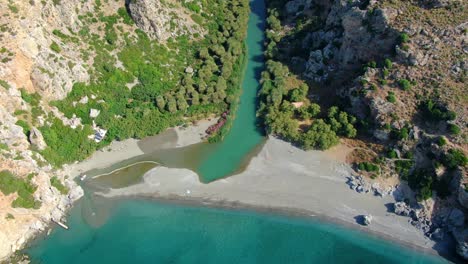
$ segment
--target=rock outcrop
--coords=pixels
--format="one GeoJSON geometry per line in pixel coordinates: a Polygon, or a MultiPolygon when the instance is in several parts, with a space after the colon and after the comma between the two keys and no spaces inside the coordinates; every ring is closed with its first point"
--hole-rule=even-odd
{"type": "Polygon", "coordinates": [[[170,7],[170,4],[176,6],[180,4],[175,1],[143,0],[135,0],[130,2],[128,6],[132,17],[138,27],[148,34],[150,37],[164,41],[171,37],[176,37],[182,35],[187,35],[192,36],[196,33],[202,33],[202,28],[196,23],[192,19],[188,10],[183,11],[183,9],[170,7]],[[176,29],[170,28],[175,25],[176,29]]]}

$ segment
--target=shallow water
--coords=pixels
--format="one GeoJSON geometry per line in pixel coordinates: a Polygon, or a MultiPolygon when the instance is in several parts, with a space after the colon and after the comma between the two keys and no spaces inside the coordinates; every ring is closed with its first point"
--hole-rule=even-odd
{"type": "Polygon", "coordinates": [[[244,210],[229,210],[162,203],[155,201],[133,199],[115,202],[112,208],[108,209],[109,213],[98,226],[89,223],[82,202],[72,210],[69,220],[70,230],[55,229],[46,240],[36,241],[36,246],[27,250],[33,261],[50,264],[61,263],[235,263],[445,263],[443,259],[433,256],[425,255],[365,234],[333,224],[320,221],[260,213],[244,210]]]}

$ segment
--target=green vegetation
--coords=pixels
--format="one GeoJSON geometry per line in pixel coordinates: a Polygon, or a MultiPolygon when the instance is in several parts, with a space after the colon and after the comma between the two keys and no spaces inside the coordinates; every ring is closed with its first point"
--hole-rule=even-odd
{"type": "Polygon", "coordinates": [[[9,89],[10,87],[10,85],[8,84],[9,83],[3,80],[0,80],[0,86],[1,86],[6,89],[9,89]]]}
{"type": "Polygon", "coordinates": [[[406,91],[410,89],[411,87],[411,83],[406,79],[400,79],[398,82],[399,85],[402,90],[406,91]]]}
{"type": "Polygon", "coordinates": [[[460,134],[461,130],[457,125],[453,124],[448,124],[448,130],[450,133],[451,134],[456,135],[460,134]]]}
{"type": "Polygon", "coordinates": [[[12,220],[16,218],[10,213],[8,213],[5,218],[7,220],[12,220]]]}
{"type": "Polygon", "coordinates": [[[418,201],[421,201],[426,200],[432,197],[432,191],[435,186],[434,185],[434,181],[435,175],[432,173],[426,170],[422,169],[416,169],[408,178],[408,184],[413,190],[417,190],[417,196],[418,201]]]}
{"type": "MultiPolygon", "coordinates": [[[[283,36],[280,18],[281,7],[285,4],[281,1],[268,1],[268,15],[267,19],[268,29],[266,33],[267,43],[265,52],[266,62],[266,68],[263,72],[261,81],[262,87],[258,95],[260,103],[257,113],[260,118],[267,132],[292,142],[306,149],[327,149],[339,142],[339,136],[354,138],[358,132],[355,128],[356,118],[341,110],[335,106],[321,110],[319,105],[311,102],[308,97],[309,89],[309,84],[297,78],[281,61],[281,54],[278,53],[277,46],[283,36]]],[[[321,23],[319,17],[305,18],[299,18],[293,33],[302,36],[302,32],[306,32],[318,27],[321,23]]],[[[298,42],[298,47],[295,51],[299,57],[303,51],[298,42]]],[[[369,67],[375,67],[377,63],[371,62],[369,67]]]]}
{"type": "Polygon", "coordinates": [[[402,180],[408,180],[409,175],[410,171],[414,164],[415,163],[411,160],[396,160],[395,163],[395,170],[400,176],[402,180]]]}
{"type": "Polygon", "coordinates": [[[384,61],[384,67],[387,69],[391,69],[393,66],[392,61],[390,59],[386,58],[384,61]]]}
{"type": "Polygon", "coordinates": [[[66,186],[64,186],[60,180],[55,176],[53,176],[50,180],[51,185],[57,189],[62,195],[64,195],[68,194],[69,190],[66,186]]]}
{"type": "Polygon", "coordinates": [[[4,195],[8,195],[13,193],[17,193],[18,197],[12,202],[12,207],[31,208],[37,209],[41,206],[40,202],[34,199],[33,195],[37,188],[28,180],[23,179],[19,178],[9,171],[5,170],[0,171],[0,190],[4,195]]]}
{"type": "Polygon", "coordinates": [[[23,133],[27,136],[29,136],[30,132],[31,129],[29,125],[26,121],[22,120],[18,120],[16,123],[16,125],[21,126],[23,130],[23,133]]]}
{"type": "MultiPolygon", "coordinates": [[[[119,9],[115,15],[105,16],[101,13],[95,15],[90,13],[79,18],[85,24],[79,33],[82,42],[89,44],[91,50],[96,54],[93,67],[90,71],[92,78],[89,84],[76,83],[66,99],[50,103],[70,118],[74,115],[81,118],[84,128],[73,130],[55,119],[48,120],[52,124],[40,128],[48,146],[41,154],[55,166],[86,158],[97,148],[102,147],[114,140],[121,140],[132,137],[139,138],[159,133],[169,127],[183,124],[185,120],[196,119],[212,114],[220,114],[225,111],[234,109],[237,104],[240,93],[240,83],[245,55],[244,41],[246,34],[249,4],[247,0],[236,0],[222,1],[209,0],[205,1],[193,1],[194,5],[201,6],[204,12],[200,14],[203,18],[203,26],[208,33],[202,40],[192,40],[187,35],[169,39],[165,45],[151,39],[142,31],[138,29],[133,34],[116,32],[122,24],[134,24],[124,7],[119,9]],[[91,128],[93,121],[100,127],[108,130],[105,139],[98,144],[88,139],[88,135],[94,134],[91,128]],[[90,33],[89,24],[100,23],[103,37],[90,33]],[[86,104],[72,104],[85,96],[91,97],[91,95],[97,96],[86,104]],[[99,116],[93,120],[88,114],[92,108],[100,110],[99,116]],[[115,68],[116,60],[112,52],[116,54],[123,67],[115,68]],[[130,90],[126,85],[131,83],[137,83],[130,90]]],[[[228,116],[228,122],[210,141],[215,141],[220,139],[228,132],[230,121],[228,116]]],[[[55,30],[54,34],[63,39],[72,38],[55,30]]]]}
{"type": "Polygon", "coordinates": [[[401,33],[399,37],[399,42],[401,43],[405,43],[409,42],[410,39],[407,33],[401,33]]]}
{"type": "Polygon", "coordinates": [[[50,46],[51,50],[52,50],[57,53],[60,53],[61,52],[61,48],[60,47],[56,42],[52,42],[52,44],[50,46]]]}
{"type": "Polygon", "coordinates": [[[391,159],[394,159],[398,157],[397,152],[393,149],[391,150],[387,153],[387,157],[391,159]]]}
{"type": "Polygon", "coordinates": [[[423,101],[419,106],[420,110],[421,110],[428,121],[442,121],[446,120],[447,121],[454,120],[456,117],[456,113],[452,111],[451,111],[445,106],[440,103],[437,103],[430,99],[430,100],[423,101]]]}
{"type": "Polygon", "coordinates": [[[441,136],[437,138],[436,141],[437,145],[439,146],[443,146],[447,144],[447,141],[445,137],[441,136]]]}
{"type": "Polygon", "coordinates": [[[390,91],[389,93],[388,91],[388,94],[386,98],[388,102],[393,103],[397,102],[396,101],[396,97],[394,93],[395,92],[390,91]]]}
{"type": "Polygon", "coordinates": [[[463,151],[456,149],[451,149],[442,157],[442,162],[447,168],[451,169],[455,169],[458,167],[463,167],[467,165],[468,159],[463,152],[463,151]]]}
{"type": "Polygon", "coordinates": [[[373,172],[378,172],[380,170],[379,166],[373,163],[367,162],[362,162],[358,164],[358,169],[362,171],[373,172]]]}

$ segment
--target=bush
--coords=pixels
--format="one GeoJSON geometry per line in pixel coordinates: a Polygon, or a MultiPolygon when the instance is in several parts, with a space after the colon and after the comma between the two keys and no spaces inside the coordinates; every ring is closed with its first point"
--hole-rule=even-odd
{"type": "Polygon", "coordinates": [[[451,133],[449,134],[456,135],[460,134],[461,130],[457,125],[453,124],[448,124],[448,131],[451,133]]]}
{"type": "Polygon", "coordinates": [[[33,195],[37,188],[33,185],[27,180],[19,178],[9,171],[5,170],[0,171],[0,190],[4,195],[8,195],[13,193],[17,193],[18,197],[12,202],[12,207],[31,208],[35,208],[35,209],[39,208],[41,204],[39,201],[35,201],[33,195]]]}
{"type": "Polygon", "coordinates": [[[396,102],[396,98],[394,93],[390,91],[387,96],[386,98],[388,102],[394,103],[396,102]]]}
{"type": "Polygon", "coordinates": [[[437,138],[436,142],[438,146],[443,146],[447,144],[447,139],[446,141],[445,137],[441,136],[437,138]]]}
{"type": "Polygon", "coordinates": [[[466,166],[468,160],[463,151],[456,149],[451,149],[442,157],[442,162],[446,167],[450,169],[454,169],[458,167],[462,167],[466,166]]]}
{"type": "Polygon", "coordinates": [[[52,50],[57,53],[60,53],[61,52],[61,48],[60,47],[56,42],[52,42],[52,44],[50,46],[51,50],[52,50]]]}
{"type": "Polygon", "coordinates": [[[409,172],[413,165],[413,161],[411,160],[399,160],[395,161],[395,168],[396,172],[400,175],[401,179],[406,180],[408,180],[409,172]]]}
{"type": "Polygon", "coordinates": [[[62,195],[64,195],[68,194],[69,190],[66,186],[64,186],[60,180],[55,176],[53,176],[50,180],[51,185],[57,189],[62,195]]]}
{"type": "Polygon", "coordinates": [[[384,67],[387,69],[391,69],[392,67],[392,62],[391,60],[387,58],[387,59],[384,60],[384,67]]]}
{"type": "Polygon", "coordinates": [[[367,162],[362,162],[358,164],[358,166],[359,170],[363,171],[372,172],[378,172],[380,170],[379,166],[373,163],[367,162]]]}
{"type": "Polygon", "coordinates": [[[422,102],[419,106],[424,115],[429,121],[433,121],[454,120],[456,117],[456,113],[447,109],[447,107],[439,103],[437,103],[431,100],[427,100],[427,101],[422,102]]]}
{"type": "Polygon", "coordinates": [[[401,33],[399,37],[399,42],[401,43],[405,43],[409,42],[409,38],[410,39],[407,33],[401,33]]]}
{"type": "Polygon", "coordinates": [[[388,158],[394,159],[398,157],[398,156],[396,151],[392,149],[393,150],[390,150],[387,154],[388,158]]]}
{"type": "Polygon", "coordinates": [[[402,90],[406,91],[410,89],[411,87],[411,83],[406,79],[400,79],[398,82],[399,85],[402,90]]]}

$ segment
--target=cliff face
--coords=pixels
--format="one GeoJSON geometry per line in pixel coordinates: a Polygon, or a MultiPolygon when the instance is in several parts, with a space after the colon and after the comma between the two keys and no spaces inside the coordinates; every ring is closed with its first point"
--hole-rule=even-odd
{"type": "Polygon", "coordinates": [[[374,184],[397,191],[396,184],[410,186],[413,191],[402,196],[394,194],[397,200],[405,200],[412,209],[418,212],[410,221],[427,235],[435,240],[441,239],[441,234],[452,233],[459,242],[457,252],[467,259],[466,216],[466,197],[468,192],[467,163],[467,108],[466,92],[468,18],[466,14],[467,3],[463,1],[400,1],[294,0],[290,1],[270,0],[267,36],[269,41],[265,54],[270,60],[263,75],[264,81],[260,114],[264,115],[266,125],[274,133],[309,148],[310,134],[319,133],[323,138],[316,146],[330,145],[328,138],[338,135],[344,138],[342,142],[355,149],[347,158],[359,174],[374,184]],[[291,102],[303,102],[303,109],[288,107],[291,102]],[[308,92],[308,97],[297,96],[300,90],[308,92]],[[336,106],[346,112],[336,116],[336,106]],[[351,116],[356,117],[357,122],[349,122],[351,116]],[[358,133],[350,133],[354,125],[358,133]]]}
{"type": "Polygon", "coordinates": [[[128,8],[133,19],[138,27],[146,32],[150,36],[159,40],[164,41],[171,37],[175,37],[182,34],[194,35],[195,34],[202,35],[203,30],[200,25],[195,22],[187,11],[181,8],[180,2],[174,0],[166,1],[142,0],[134,0],[129,3],[128,8]]]}
{"type": "MultiPolygon", "coordinates": [[[[1,0],[0,5],[0,74],[0,173],[12,175],[32,189],[31,197],[26,202],[16,190],[8,191],[10,187],[4,179],[0,179],[0,210],[0,262],[22,246],[35,234],[45,229],[51,220],[60,221],[68,207],[83,194],[81,188],[69,177],[66,169],[55,169],[40,155],[47,145],[39,128],[47,124],[56,117],[66,125],[73,127],[81,126],[78,118],[67,118],[54,107],[49,106],[51,101],[65,98],[75,83],[91,83],[97,75],[94,65],[104,57],[100,45],[93,46],[93,38],[102,38],[115,46],[115,50],[109,52],[114,58],[113,62],[106,62],[108,66],[121,67],[121,63],[117,57],[121,39],[115,37],[115,29],[131,37],[139,26],[151,37],[164,41],[170,37],[175,38],[181,34],[202,36],[204,32],[198,24],[193,21],[187,8],[182,7],[178,1],[154,1],[146,0],[132,1],[125,7],[125,1],[88,1],[74,0],[42,1],[37,0],[23,1],[1,0]],[[127,8],[131,11],[132,18],[137,22],[136,26],[127,15],[127,8]],[[115,20],[123,18],[125,22],[115,26],[115,20]]],[[[88,97],[79,103],[87,103],[88,97]]]]}

